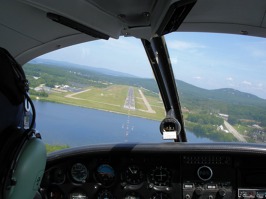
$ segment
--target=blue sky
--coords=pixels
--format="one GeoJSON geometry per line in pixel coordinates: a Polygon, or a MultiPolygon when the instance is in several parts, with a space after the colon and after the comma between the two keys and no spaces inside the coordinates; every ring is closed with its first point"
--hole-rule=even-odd
{"type": "MultiPolygon", "coordinates": [[[[176,78],[200,87],[208,89],[227,88],[233,88],[242,91],[254,94],[262,98],[266,99],[266,40],[262,38],[258,38],[246,36],[226,35],[199,33],[174,33],[166,37],[169,52],[171,59],[174,72],[176,78]]],[[[75,45],[76,46],[69,47],[41,56],[43,58],[62,61],[91,66],[110,69],[135,75],[141,77],[153,77],[150,66],[141,42],[134,38],[124,38],[122,37],[118,40],[111,39],[107,41],[97,41],[75,45]]]]}

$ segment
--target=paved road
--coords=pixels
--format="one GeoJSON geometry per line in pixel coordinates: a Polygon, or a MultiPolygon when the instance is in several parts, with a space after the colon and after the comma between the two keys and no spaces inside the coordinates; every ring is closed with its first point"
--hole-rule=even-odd
{"type": "Polygon", "coordinates": [[[224,119],[224,124],[226,128],[227,128],[229,132],[233,134],[236,139],[241,142],[247,142],[245,138],[232,126],[226,121],[224,119]]]}
{"type": "Polygon", "coordinates": [[[127,97],[125,101],[124,108],[131,110],[135,110],[135,104],[134,91],[133,87],[129,87],[128,93],[127,97]]]}

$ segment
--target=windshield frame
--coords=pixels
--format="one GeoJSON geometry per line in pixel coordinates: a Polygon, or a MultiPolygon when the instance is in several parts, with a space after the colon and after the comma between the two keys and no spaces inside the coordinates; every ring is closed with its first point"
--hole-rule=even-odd
{"type": "MultiPolygon", "coordinates": [[[[166,118],[176,118],[180,124],[180,129],[177,130],[177,137],[173,140],[176,142],[187,142],[187,140],[182,113],[174,76],[171,64],[169,55],[164,37],[165,36],[160,36],[162,37],[157,37],[153,38],[149,41],[142,39],[143,44],[151,65],[156,80],[163,100],[166,112],[166,118]]],[[[161,132],[162,134],[165,132],[161,132]]]]}

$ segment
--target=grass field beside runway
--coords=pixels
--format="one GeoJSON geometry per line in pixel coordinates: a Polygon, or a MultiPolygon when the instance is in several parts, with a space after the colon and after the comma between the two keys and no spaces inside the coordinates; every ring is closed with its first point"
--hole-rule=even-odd
{"type": "Polygon", "coordinates": [[[58,92],[51,92],[47,98],[39,98],[42,100],[74,105],[88,108],[92,108],[102,110],[115,112],[123,114],[128,114],[132,115],[151,119],[160,120],[164,118],[165,114],[163,104],[158,94],[157,95],[149,91],[140,88],[134,87],[134,96],[135,100],[136,110],[129,110],[124,108],[124,104],[128,93],[129,86],[121,85],[112,85],[105,88],[98,88],[94,87],[84,88],[83,91],[76,93],[66,92],[62,93],[58,92]],[[141,89],[149,104],[152,109],[156,113],[150,113],[147,111],[147,107],[144,102],[140,94],[139,89],[141,89]]]}

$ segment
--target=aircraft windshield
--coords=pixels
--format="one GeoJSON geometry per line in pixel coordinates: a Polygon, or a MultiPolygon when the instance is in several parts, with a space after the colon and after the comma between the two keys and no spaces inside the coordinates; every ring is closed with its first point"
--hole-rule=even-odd
{"type": "MultiPolygon", "coordinates": [[[[55,51],[39,57],[24,65],[24,69],[30,82],[30,92],[35,104],[37,112],[37,128],[41,133],[49,151],[57,150],[62,148],[96,144],[135,142],[163,142],[159,129],[160,123],[165,116],[164,106],[146,54],[140,40],[127,37],[118,40],[96,41],[80,44],[55,51]]],[[[264,39],[242,36],[219,34],[189,33],[174,33],[166,36],[166,40],[180,97],[187,135],[189,142],[219,142],[228,141],[251,142],[264,142],[264,135],[266,123],[266,82],[264,76],[266,69],[266,52],[263,47],[265,43],[264,39]]]]}
{"type": "Polygon", "coordinates": [[[239,35],[196,33],[176,33],[166,36],[166,39],[179,93],[185,121],[186,128],[190,130],[198,136],[203,137],[207,137],[215,141],[264,142],[265,140],[264,136],[266,124],[266,82],[265,78],[266,70],[265,66],[266,62],[265,39],[239,35]]]}

